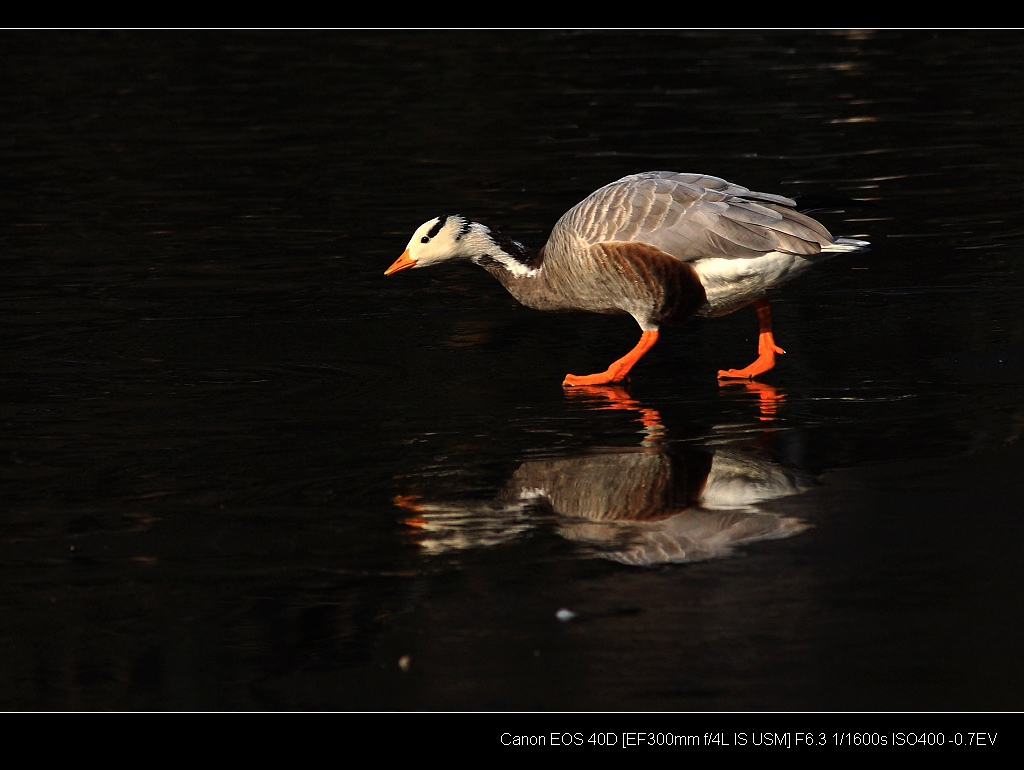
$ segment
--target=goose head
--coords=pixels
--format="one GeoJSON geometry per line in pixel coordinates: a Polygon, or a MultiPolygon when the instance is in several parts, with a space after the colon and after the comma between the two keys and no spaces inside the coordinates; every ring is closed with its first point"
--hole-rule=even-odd
{"type": "Polygon", "coordinates": [[[414,233],[402,255],[385,271],[385,275],[412,268],[420,268],[455,260],[478,261],[481,257],[489,255],[500,249],[491,237],[489,228],[456,215],[442,215],[424,223],[414,233]]]}
{"type": "Polygon", "coordinates": [[[402,255],[384,272],[386,276],[406,269],[426,267],[446,262],[461,260],[470,261],[479,265],[500,264],[516,274],[528,271],[522,263],[528,251],[522,245],[481,224],[457,215],[442,215],[424,223],[414,233],[402,255]]]}

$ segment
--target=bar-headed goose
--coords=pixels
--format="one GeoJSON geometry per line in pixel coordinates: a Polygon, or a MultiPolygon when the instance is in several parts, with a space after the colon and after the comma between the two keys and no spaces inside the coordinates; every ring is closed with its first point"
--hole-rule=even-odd
{"type": "Polygon", "coordinates": [[[592,193],[560,218],[542,250],[532,250],[479,223],[454,215],[439,216],[418,227],[403,254],[386,270],[384,275],[459,259],[479,264],[500,281],[516,299],[529,308],[631,314],[641,327],[642,337],[632,350],[600,373],[582,376],[566,375],[563,385],[593,385],[624,381],[630,369],[656,343],[660,324],[682,322],[694,315],[718,317],[753,303],[760,319],[759,357],[746,368],[719,371],[720,378],[751,378],[774,367],[775,354],[785,352],[773,342],[767,292],[799,275],[816,262],[840,252],[860,251],[868,247],[865,241],[832,237],[822,224],[794,210],[795,201],[779,195],[754,192],[718,178],[696,174],[655,171],[627,176],[592,193]]]}

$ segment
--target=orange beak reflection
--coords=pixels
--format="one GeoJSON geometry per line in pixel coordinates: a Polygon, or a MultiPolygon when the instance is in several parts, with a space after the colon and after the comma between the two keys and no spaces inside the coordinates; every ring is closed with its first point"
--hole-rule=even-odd
{"type": "Polygon", "coordinates": [[[414,267],[417,263],[412,259],[410,257],[407,249],[384,273],[385,276],[407,269],[414,267]]]}

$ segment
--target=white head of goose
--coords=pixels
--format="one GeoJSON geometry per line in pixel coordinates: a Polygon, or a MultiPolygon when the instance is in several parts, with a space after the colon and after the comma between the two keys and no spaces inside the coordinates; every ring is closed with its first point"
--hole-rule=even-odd
{"type": "Polygon", "coordinates": [[[386,270],[385,275],[451,260],[465,259],[486,268],[524,306],[544,310],[571,310],[632,315],[643,331],[637,346],[602,372],[586,376],[566,375],[564,386],[619,383],[656,341],[661,324],[682,322],[694,315],[718,317],[753,303],[760,319],[758,358],[746,368],[720,370],[719,378],[751,378],[773,368],[776,355],[784,352],[773,340],[767,292],[798,276],[818,261],[838,253],[865,250],[868,242],[834,237],[819,222],[794,210],[795,201],[782,196],[755,192],[712,176],[658,171],[629,175],[592,193],[560,218],[543,248],[534,252],[483,225],[458,216],[441,216],[424,223],[416,231],[403,254],[386,270]]]}

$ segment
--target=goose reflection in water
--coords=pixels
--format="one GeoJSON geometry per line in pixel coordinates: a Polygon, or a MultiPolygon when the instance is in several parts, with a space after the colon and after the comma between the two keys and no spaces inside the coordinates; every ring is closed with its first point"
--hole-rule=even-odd
{"type": "MultiPolygon", "coordinates": [[[[616,449],[604,448],[573,456],[528,460],[521,465],[494,500],[480,505],[452,504],[406,495],[397,497],[394,502],[408,511],[405,521],[414,529],[416,542],[428,553],[494,546],[524,535],[554,513],[559,534],[605,557],[636,566],[704,560],[728,555],[736,546],[795,535],[807,528],[800,520],[761,510],[761,503],[807,491],[813,483],[809,475],[779,463],[761,446],[674,447],[665,441],[665,431],[658,411],[642,406],[617,385],[573,389],[571,397],[589,409],[624,409],[636,413],[645,437],[639,446],[616,449]]],[[[782,396],[763,383],[756,383],[753,394],[760,399],[761,418],[770,421],[782,396]]]]}

